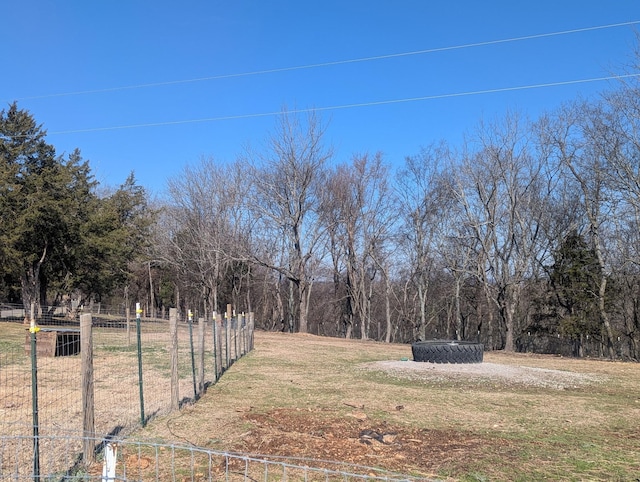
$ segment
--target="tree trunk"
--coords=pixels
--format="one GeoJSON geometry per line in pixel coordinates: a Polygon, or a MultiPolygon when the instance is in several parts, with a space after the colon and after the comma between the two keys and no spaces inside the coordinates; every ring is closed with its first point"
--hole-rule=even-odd
{"type": "MultiPolygon", "coordinates": [[[[485,299],[487,315],[487,327],[486,331],[487,335],[487,345],[491,351],[492,350],[495,349],[493,338],[495,309],[494,308],[495,305],[491,302],[491,297],[488,291],[488,287],[485,287],[485,299]]],[[[483,319],[479,321],[483,324],[483,319]]]]}
{"type": "Polygon", "coordinates": [[[606,268],[604,258],[603,251],[600,240],[600,234],[595,222],[596,216],[594,215],[589,216],[591,224],[591,228],[593,239],[594,250],[597,258],[600,270],[600,280],[598,294],[598,308],[601,322],[605,329],[606,343],[608,352],[608,356],[612,358],[614,356],[613,347],[613,332],[608,314],[605,305],[605,301],[607,282],[606,268]]]}
{"type": "Polygon", "coordinates": [[[303,281],[298,284],[299,304],[299,333],[308,333],[308,292],[310,288],[309,284],[303,281]]]}
{"type": "Polygon", "coordinates": [[[389,278],[385,271],[385,307],[386,323],[386,327],[385,342],[390,344],[391,340],[392,329],[391,312],[391,302],[390,304],[391,288],[389,278]]]}
{"type": "Polygon", "coordinates": [[[299,333],[308,333],[308,323],[306,311],[307,311],[306,301],[304,296],[301,296],[299,302],[299,308],[300,312],[299,321],[299,333]]]}
{"type": "Polygon", "coordinates": [[[424,341],[426,338],[426,296],[425,291],[421,282],[419,282],[418,290],[418,294],[420,310],[419,317],[420,317],[418,331],[418,341],[424,341]]]}
{"type": "Polygon", "coordinates": [[[455,297],[454,301],[455,307],[456,333],[456,340],[464,340],[464,332],[462,320],[460,300],[461,283],[460,279],[456,276],[455,285],[455,297]]]}
{"type": "Polygon", "coordinates": [[[280,275],[276,281],[275,287],[276,305],[277,319],[280,331],[285,331],[285,321],[284,304],[282,298],[282,276],[280,275]]]}
{"type": "Polygon", "coordinates": [[[295,322],[294,318],[295,314],[294,286],[294,282],[289,279],[289,296],[288,303],[289,307],[288,320],[288,329],[289,333],[293,333],[295,330],[295,322]]]}
{"type": "Polygon", "coordinates": [[[516,313],[520,298],[520,289],[516,286],[508,286],[505,290],[506,299],[504,300],[505,306],[506,323],[505,344],[504,351],[511,352],[515,352],[515,337],[516,317],[516,313]]]}
{"type": "Polygon", "coordinates": [[[505,322],[506,326],[505,341],[505,345],[504,350],[508,352],[515,352],[514,333],[514,314],[515,308],[512,303],[507,303],[504,311],[506,316],[505,322]]]}
{"type": "Polygon", "coordinates": [[[346,327],[345,334],[345,338],[347,339],[351,339],[352,335],[353,327],[353,316],[352,312],[351,312],[347,314],[346,319],[347,326],[346,327]]]}
{"type": "Polygon", "coordinates": [[[36,317],[41,313],[40,300],[40,286],[39,277],[36,271],[39,271],[39,268],[31,268],[21,276],[21,284],[23,305],[25,313],[29,313],[32,305],[36,306],[36,311],[35,315],[36,317]]]}
{"type": "Polygon", "coordinates": [[[367,299],[366,288],[364,285],[364,277],[360,283],[359,295],[360,299],[359,304],[359,315],[361,327],[361,340],[368,340],[368,326],[369,322],[367,314],[367,299]]]}
{"type": "Polygon", "coordinates": [[[155,318],[155,307],[154,290],[152,276],[151,266],[151,262],[148,262],[149,285],[150,293],[150,311],[149,316],[155,318]]]}
{"type": "Polygon", "coordinates": [[[606,343],[609,358],[614,358],[613,339],[614,339],[613,332],[608,314],[605,307],[605,299],[607,279],[603,272],[600,284],[598,296],[598,305],[601,321],[605,328],[606,343]]]}
{"type": "Polygon", "coordinates": [[[40,275],[41,267],[46,258],[47,250],[47,246],[45,246],[39,260],[30,264],[21,275],[21,282],[23,305],[25,313],[30,313],[31,306],[35,303],[36,309],[36,317],[40,316],[41,312],[40,297],[40,275]]]}

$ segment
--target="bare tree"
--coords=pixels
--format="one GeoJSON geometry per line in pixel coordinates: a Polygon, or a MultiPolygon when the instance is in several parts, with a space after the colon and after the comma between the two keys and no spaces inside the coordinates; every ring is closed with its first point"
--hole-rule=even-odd
{"type": "MultiPolygon", "coordinates": [[[[475,239],[464,216],[464,211],[457,205],[451,202],[442,202],[447,210],[442,219],[441,231],[439,236],[437,249],[443,259],[443,264],[446,270],[450,273],[453,284],[452,289],[453,319],[455,330],[455,338],[459,340],[466,340],[471,338],[472,332],[468,325],[469,313],[464,313],[462,305],[463,289],[468,280],[473,279],[472,272],[477,266],[474,262],[474,256],[477,252],[475,239]]],[[[446,200],[454,191],[454,185],[450,185],[450,190],[446,200]]],[[[474,333],[479,331],[482,323],[480,321],[474,333]]]]}
{"type": "Polygon", "coordinates": [[[404,248],[410,268],[410,278],[416,290],[418,299],[418,318],[416,326],[416,336],[420,341],[425,339],[428,325],[436,315],[438,311],[429,311],[428,306],[431,284],[435,270],[442,266],[438,264],[440,239],[443,234],[443,226],[451,214],[448,210],[452,204],[446,200],[449,193],[449,185],[444,168],[451,160],[449,149],[445,144],[436,144],[423,149],[419,155],[406,158],[404,168],[399,172],[397,188],[402,226],[399,241],[404,248]]]}
{"type": "MultiPolygon", "coordinates": [[[[372,158],[368,155],[354,156],[351,164],[338,166],[329,179],[326,185],[323,221],[327,223],[335,269],[344,265],[344,273],[336,272],[334,278],[342,278],[345,289],[343,319],[346,324],[344,332],[346,337],[350,337],[353,329],[358,326],[362,340],[370,337],[372,314],[372,299],[376,277],[381,269],[384,279],[388,277],[387,264],[383,262],[385,255],[385,245],[388,241],[392,220],[390,190],[387,182],[388,172],[382,161],[382,156],[378,153],[372,158]]],[[[390,312],[386,310],[388,332],[390,312]]]]}
{"type": "MultiPolygon", "coordinates": [[[[617,242],[617,252],[619,253],[620,277],[624,276],[624,284],[629,287],[624,313],[624,332],[629,342],[629,356],[636,360],[640,359],[640,302],[637,295],[638,291],[637,286],[640,276],[640,238],[638,234],[640,229],[640,164],[638,160],[640,156],[640,82],[636,79],[630,83],[625,83],[618,89],[607,94],[604,99],[605,111],[600,137],[602,146],[607,154],[609,180],[612,186],[619,194],[619,214],[617,242]]],[[[640,60],[640,50],[635,57],[640,60]]]]}
{"type": "Polygon", "coordinates": [[[535,262],[539,231],[538,221],[536,217],[540,203],[540,181],[543,164],[535,152],[531,137],[531,126],[518,116],[509,113],[501,124],[481,125],[476,139],[477,149],[465,156],[460,172],[456,193],[466,215],[468,225],[473,236],[471,243],[478,248],[476,277],[485,287],[487,296],[497,308],[502,325],[500,334],[505,336],[502,345],[506,351],[515,350],[515,337],[518,326],[516,319],[526,281],[531,275],[532,267],[535,262]]]}
{"type": "Polygon", "coordinates": [[[156,257],[164,263],[175,267],[185,281],[190,283],[197,290],[204,304],[205,314],[221,310],[220,291],[226,272],[230,267],[233,259],[237,258],[235,251],[242,242],[238,232],[239,220],[235,214],[239,208],[238,187],[234,184],[233,166],[222,166],[210,158],[204,159],[195,167],[187,166],[180,175],[170,180],[168,185],[169,201],[163,213],[163,222],[157,234],[156,257]]]}
{"type": "Polygon", "coordinates": [[[315,252],[322,247],[323,228],[318,215],[320,196],[325,174],[325,165],[332,152],[323,144],[324,128],[313,112],[303,123],[300,117],[285,112],[280,116],[276,131],[270,136],[267,150],[262,153],[248,153],[244,163],[251,182],[246,198],[253,219],[252,237],[255,242],[253,252],[248,254],[252,261],[279,272],[289,280],[291,287],[289,294],[289,330],[294,331],[294,313],[298,314],[298,331],[308,332],[308,310],[313,278],[312,266],[317,257],[315,252]]]}
{"type": "Polygon", "coordinates": [[[604,341],[610,355],[613,356],[613,330],[606,304],[607,288],[610,272],[606,257],[607,253],[604,234],[610,221],[614,219],[615,196],[607,183],[610,157],[603,141],[604,132],[601,125],[602,113],[600,106],[594,106],[583,102],[570,104],[563,107],[550,125],[547,134],[548,142],[555,150],[557,157],[577,186],[581,195],[581,205],[583,214],[588,223],[590,242],[598,261],[600,275],[597,292],[593,295],[597,299],[601,326],[602,324],[604,341]]]}

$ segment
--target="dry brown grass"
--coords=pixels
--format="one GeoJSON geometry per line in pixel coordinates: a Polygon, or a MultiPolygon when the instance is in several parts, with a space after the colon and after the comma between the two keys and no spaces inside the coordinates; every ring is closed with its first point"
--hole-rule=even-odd
{"type": "Polygon", "coordinates": [[[137,436],[216,449],[293,457],[337,460],[444,479],[464,480],[633,480],[640,472],[640,364],[487,352],[484,360],[492,364],[547,369],[536,371],[543,377],[553,370],[586,375],[589,382],[557,389],[500,379],[457,377],[413,378],[370,366],[371,362],[412,357],[409,346],[274,333],[256,333],[255,351],[234,365],[197,404],[154,421],[137,436]]]}
{"type": "MultiPolygon", "coordinates": [[[[40,444],[41,468],[46,474],[69,468],[62,466],[82,451],[83,420],[81,362],[80,355],[51,357],[39,356],[37,360],[39,434],[42,438],[40,444]]],[[[130,340],[125,330],[109,328],[93,327],[94,353],[94,387],[95,431],[100,437],[112,433],[127,434],[140,425],[141,420],[136,336],[135,326],[130,340]]],[[[24,348],[27,327],[17,323],[1,323],[0,329],[0,436],[22,437],[31,435],[33,420],[32,407],[31,358],[24,348]]],[[[171,383],[169,369],[169,336],[167,323],[144,323],[142,331],[142,347],[145,417],[170,413],[171,383]]],[[[0,441],[0,474],[15,473],[31,474],[31,451],[17,450],[23,442],[19,437],[0,441]],[[12,452],[21,456],[8,457],[12,452]]],[[[193,389],[188,329],[182,324],[179,328],[179,369],[181,373],[179,395],[184,399],[193,397],[193,389]]]]}
{"type": "MultiPolygon", "coordinates": [[[[138,362],[134,329],[132,339],[128,341],[126,331],[106,328],[93,328],[94,357],[93,364],[96,433],[105,434],[115,430],[130,429],[140,423],[140,408],[138,362]]],[[[82,433],[81,356],[38,357],[37,365],[40,434],[63,433],[82,433]]],[[[24,349],[27,327],[16,323],[3,323],[1,341],[4,349],[0,355],[0,378],[2,385],[0,396],[0,418],[2,434],[23,434],[32,421],[31,388],[31,359],[24,349]]],[[[143,326],[143,342],[142,346],[145,416],[169,412],[171,403],[170,399],[169,342],[168,326],[155,323],[143,326]]],[[[186,327],[181,325],[179,332],[180,350],[179,364],[181,373],[179,392],[182,398],[194,397],[190,368],[191,364],[186,327]]]]}
{"type": "MultiPolygon", "coordinates": [[[[526,378],[494,376],[490,373],[462,374],[435,369],[434,365],[399,361],[412,356],[410,346],[323,338],[315,336],[257,332],[255,350],[233,365],[198,403],[155,419],[134,437],[168,443],[191,444],[212,449],[288,457],[336,460],[448,480],[635,480],[640,472],[640,364],[492,352],[485,354],[486,367],[507,367],[506,373],[534,373],[542,383],[528,383],[526,378]]],[[[114,415],[135,422],[137,410],[137,382],[134,350],[120,352],[121,336],[107,330],[96,332],[96,387],[109,396],[97,396],[97,424],[114,415]]],[[[42,407],[43,415],[65,411],[66,421],[58,427],[62,431],[77,430],[79,420],[78,395],[79,361],[72,357],[49,359],[40,374],[43,387],[55,385],[55,393],[43,389],[42,397],[54,396],[42,407]]],[[[164,400],[169,388],[162,367],[168,342],[163,333],[148,334],[145,374],[149,400],[164,400]]],[[[28,396],[28,362],[1,367],[25,382],[15,393],[17,397],[28,396]]],[[[24,326],[3,325],[2,347],[24,342],[24,326]]],[[[14,403],[4,385],[1,412],[7,417],[14,403]]],[[[191,380],[188,376],[182,380],[181,393],[189,394],[191,380]]]]}

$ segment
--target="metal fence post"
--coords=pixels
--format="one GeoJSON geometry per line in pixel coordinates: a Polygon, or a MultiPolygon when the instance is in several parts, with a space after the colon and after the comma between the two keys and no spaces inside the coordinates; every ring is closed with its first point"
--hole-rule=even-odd
{"type": "Polygon", "coordinates": [[[32,303],[30,315],[30,337],[31,357],[32,379],[32,410],[33,432],[33,470],[34,480],[39,480],[40,476],[39,441],[38,395],[37,370],[37,356],[36,352],[37,346],[36,334],[40,330],[36,323],[35,316],[35,307],[32,303]]]}
{"type": "Polygon", "coordinates": [[[201,396],[204,391],[205,385],[205,334],[206,323],[204,318],[200,317],[198,320],[198,389],[199,396],[201,396]]]}
{"type": "Polygon", "coordinates": [[[143,378],[142,358],[141,335],[141,316],[142,310],[140,307],[140,303],[136,303],[136,318],[137,340],[138,364],[139,386],[140,408],[141,424],[143,428],[146,424],[144,410],[143,378]]]}
{"type": "Polygon", "coordinates": [[[169,322],[170,332],[170,360],[171,382],[171,409],[175,410],[179,409],[179,388],[178,365],[178,345],[177,322],[177,308],[170,308],[169,322]]]}
{"type": "Polygon", "coordinates": [[[189,332],[190,348],[191,360],[192,376],[194,396],[194,401],[198,399],[198,396],[196,380],[195,353],[194,355],[193,329],[193,314],[191,310],[188,310],[188,320],[189,332]]]}

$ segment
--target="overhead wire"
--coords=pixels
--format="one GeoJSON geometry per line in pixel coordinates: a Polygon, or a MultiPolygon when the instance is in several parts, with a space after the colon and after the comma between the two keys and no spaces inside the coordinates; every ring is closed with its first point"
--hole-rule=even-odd
{"type": "MultiPolygon", "coordinates": [[[[57,97],[92,94],[209,81],[222,79],[261,75],[307,69],[311,69],[353,63],[365,62],[470,48],[585,32],[640,24],[640,20],[530,35],[451,46],[374,56],[286,67],[189,79],[149,83],[125,86],[24,97],[15,100],[30,100],[57,97]]],[[[307,113],[313,111],[327,111],[414,102],[459,97],[562,86],[639,77],[640,74],[627,74],[602,77],[543,83],[519,86],[440,94],[398,99],[393,99],[289,110],[288,113],[307,113]]],[[[47,134],[58,135],[130,129],[210,122],[265,117],[281,115],[281,111],[253,113],[171,121],[54,131],[47,134]]]]}
{"type": "MultiPolygon", "coordinates": [[[[414,102],[459,97],[535,89],[571,85],[616,80],[621,80],[640,77],[640,73],[591,78],[535,84],[519,86],[450,93],[408,98],[376,101],[310,108],[292,109],[287,112],[292,114],[346,109],[414,102]]],[[[282,111],[256,113],[205,118],[184,120],[103,127],[48,132],[51,135],[57,135],[94,132],[164,126],[232,120],[264,117],[281,115],[282,111]]]]}
{"type": "Polygon", "coordinates": [[[356,63],[419,55],[493,45],[579,33],[640,24],[640,20],[624,22],[537,34],[457,45],[381,55],[292,66],[237,73],[223,74],[197,78],[146,83],[126,86],[119,86],[100,89],[96,89],[21,97],[14,100],[18,101],[103,93],[115,92],[120,91],[209,81],[270,74],[356,63]]]}

